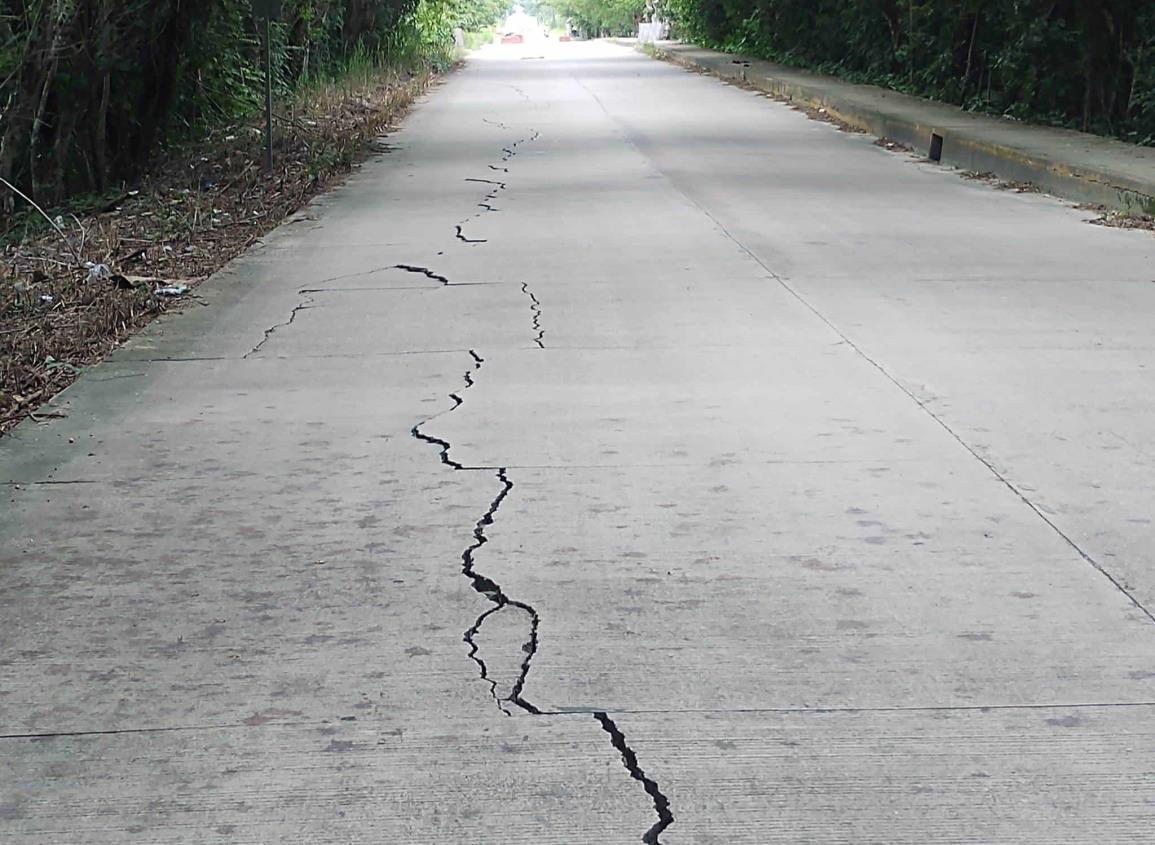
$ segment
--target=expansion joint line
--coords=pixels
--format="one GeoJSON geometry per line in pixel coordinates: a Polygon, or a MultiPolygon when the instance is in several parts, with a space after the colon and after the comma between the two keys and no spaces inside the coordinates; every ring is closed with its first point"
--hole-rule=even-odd
{"type": "Polygon", "coordinates": [[[973,458],[983,465],[989,473],[1028,508],[1086,563],[1108,580],[1129,602],[1151,622],[1155,622],[1155,612],[1145,606],[1126,584],[1086,551],[1068,534],[1037,504],[989,459],[981,454],[969,443],[942,417],[930,408],[925,401],[903,384],[880,363],[870,356],[831,321],[791,286],[775,274],[771,273],[772,277],[787,291],[838,335],[855,353],[876,370],[903,393],[937,424],[973,458]]]}
{"type": "Polygon", "coordinates": [[[1151,622],[1155,622],[1155,612],[1145,606],[1124,582],[1084,549],[1017,485],[988,459],[982,455],[919,397],[879,362],[872,357],[811,302],[770,267],[749,247],[738,238],[713,214],[671,180],[674,188],[715,225],[721,233],[767,273],[769,277],[830,329],[852,350],[913,402],[996,479],[1028,508],[1086,563],[1108,580],[1131,604],[1151,622]]]}

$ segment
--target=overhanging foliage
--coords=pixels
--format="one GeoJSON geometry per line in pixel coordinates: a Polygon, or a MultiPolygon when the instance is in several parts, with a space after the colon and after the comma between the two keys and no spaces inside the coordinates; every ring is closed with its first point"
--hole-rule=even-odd
{"type": "MultiPolygon", "coordinates": [[[[261,26],[253,19],[249,0],[0,0],[0,175],[44,203],[81,191],[103,192],[118,181],[135,176],[173,130],[189,132],[248,116],[260,104],[262,72],[261,26]]],[[[273,49],[277,88],[283,95],[312,80],[342,73],[349,63],[384,62],[415,65],[448,58],[453,26],[476,30],[497,20],[510,8],[510,0],[284,0],[282,19],[274,26],[273,49]]],[[[1,191],[0,209],[12,210],[13,195],[1,191]]]]}
{"type": "Polygon", "coordinates": [[[1114,135],[1136,143],[1155,144],[1155,3],[1150,0],[668,0],[683,36],[702,44],[946,100],[969,108],[1114,135]]]}

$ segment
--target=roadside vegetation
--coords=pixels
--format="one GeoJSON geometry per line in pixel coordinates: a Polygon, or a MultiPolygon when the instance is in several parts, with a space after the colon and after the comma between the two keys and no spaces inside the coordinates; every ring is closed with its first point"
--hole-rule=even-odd
{"type": "Polygon", "coordinates": [[[286,0],[271,41],[275,99],[275,170],[262,171],[263,27],[252,17],[250,0],[0,0],[0,398],[0,433],[18,422],[135,330],[175,303],[195,302],[195,285],[349,170],[366,152],[383,148],[380,138],[422,91],[455,64],[453,29],[482,32],[509,11],[509,0],[286,0]]]}
{"type": "Polygon", "coordinates": [[[635,34],[637,22],[655,15],[673,24],[673,36],[715,49],[742,54],[948,102],[967,109],[1111,136],[1136,144],[1155,145],[1155,0],[537,0],[535,14],[548,22],[568,20],[587,36],[635,34]]]}
{"type": "Polygon", "coordinates": [[[584,37],[629,36],[636,34],[638,21],[646,14],[647,0],[529,0],[521,4],[541,22],[552,29],[563,30],[567,22],[584,37]]]}
{"type": "Polygon", "coordinates": [[[679,36],[707,47],[744,54],[950,102],[967,109],[1114,136],[1136,144],[1155,145],[1155,3],[1150,0],[667,0],[679,36]]]}

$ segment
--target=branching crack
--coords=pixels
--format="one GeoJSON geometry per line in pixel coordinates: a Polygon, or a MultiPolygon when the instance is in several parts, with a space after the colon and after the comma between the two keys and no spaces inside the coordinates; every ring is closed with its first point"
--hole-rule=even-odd
{"type": "MultiPolygon", "coordinates": [[[[475,591],[492,603],[461,636],[468,647],[468,657],[475,663],[497,706],[505,715],[511,715],[510,704],[532,716],[548,715],[524,697],[524,688],[539,645],[540,616],[532,605],[510,597],[497,581],[478,571],[476,555],[490,541],[486,530],[493,525],[502,505],[514,487],[506,467],[467,466],[451,457],[452,446],[449,441],[423,431],[423,427],[438,417],[456,411],[464,402],[463,393],[475,385],[475,375],[486,362],[475,350],[468,350],[474,364],[463,375],[465,388],[448,395],[454,405],[414,425],[411,430],[413,439],[438,447],[441,463],[455,471],[494,471],[501,488],[473,527],[473,541],[461,552],[461,571],[475,591]],[[486,623],[496,616],[511,609],[528,617],[529,633],[521,648],[523,655],[518,674],[507,695],[502,695],[482,655],[478,639],[486,623]]],[[[593,715],[620,755],[629,775],[641,784],[652,801],[657,820],[642,836],[644,845],[661,845],[659,837],[674,821],[669,802],[654,780],[647,776],[621,730],[605,711],[596,711],[593,715]]],[[[455,225],[455,238],[465,243],[487,243],[486,239],[472,239],[465,236],[463,227],[484,214],[499,211],[490,204],[507,186],[504,181],[470,178],[465,181],[493,185],[492,189],[477,206],[481,211],[455,225]]],[[[536,346],[545,349],[541,303],[526,282],[520,288],[529,299],[536,346]]],[[[507,164],[517,153],[517,145],[538,139],[539,133],[535,131],[529,136],[502,148],[502,161],[507,164]]],[[[397,265],[399,269],[423,273],[448,285],[448,280],[421,268],[397,265]]],[[[508,168],[490,164],[489,169],[509,173],[508,168]]]]}
{"type": "Polygon", "coordinates": [[[307,310],[312,307],[314,301],[311,296],[306,296],[304,300],[292,309],[288,320],[274,325],[264,331],[264,336],[253,348],[242,357],[246,359],[255,354],[263,347],[277,330],[291,325],[300,311],[307,310]]]}
{"type": "Polygon", "coordinates": [[[604,712],[594,712],[594,717],[610,737],[614,748],[620,752],[624,764],[631,777],[640,782],[652,801],[658,820],[641,838],[646,845],[661,845],[659,835],[675,821],[671,811],[669,799],[663,794],[655,781],[648,777],[640,766],[636,754],[628,744],[624,735],[613,720],[604,712]]]}
{"type": "MultiPolygon", "coordinates": [[[[491,694],[498,706],[507,715],[511,715],[505,704],[512,704],[530,714],[539,715],[541,711],[521,695],[538,645],[539,614],[531,605],[509,597],[497,582],[477,571],[475,554],[489,541],[485,530],[493,524],[499,508],[514,486],[504,467],[466,466],[453,459],[450,453],[452,447],[448,441],[423,432],[421,427],[437,417],[455,410],[465,401],[459,393],[451,393],[452,407],[426,419],[411,428],[413,438],[438,447],[442,463],[457,471],[495,471],[502,488],[475,524],[473,531],[473,542],[461,553],[462,573],[469,579],[474,590],[492,602],[494,606],[483,612],[463,635],[463,640],[469,647],[468,655],[478,666],[481,678],[489,685],[491,694]],[[503,696],[498,693],[496,681],[490,678],[488,667],[480,655],[477,636],[488,619],[511,607],[529,617],[529,636],[522,646],[524,657],[520,666],[519,674],[508,695],[503,696]]],[[[465,390],[475,386],[474,374],[484,365],[484,359],[474,350],[469,350],[474,366],[464,374],[465,390]]]]}
{"type": "Polygon", "coordinates": [[[544,349],[544,337],[545,331],[541,324],[541,317],[542,315],[540,302],[529,288],[527,283],[523,283],[521,288],[523,293],[527,295],[531,301],[530,309],[533,315],[533,320],[532,324],[536,334],[534,341],[538,347],[544,349]]]}
{"type": "Polygon", "coordinates": [[[502,712],[510,714],[503,704],[512,703],[530,714],[537,715],[542,711],[522,697],[522,692],[538,642],[539,615],[533,607],[523,602],[510,598],[495,581],[476,571],[475,553],[488,542],[485,529],[493,524],[495,516],[502,503],[514,486],[503,467],[497,470],[497,477],[503,486],[486,512],[476,523],[473,534],[474,542],[462,552],[462,571],[470,580],[474,590],[493,602],[495,606],[484,612],[464,634],[463,639],[470,647],[469,656],[478,664],[482,677],[490,686],[491,693],[502,712]],[[519,675],[508,696],[503,697],[498,694],[495,681],[489,678],[486,665],[478,655],[476,637],[485,621],[492,616],[511,607],[527,614],[530,622],[530,635],[522,647],[525,657],[521,665],[519,675]]]}

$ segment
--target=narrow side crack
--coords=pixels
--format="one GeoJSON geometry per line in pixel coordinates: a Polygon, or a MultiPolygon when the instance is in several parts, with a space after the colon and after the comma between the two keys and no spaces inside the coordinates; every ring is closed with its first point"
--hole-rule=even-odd
{"type": "Polygon", "coordinates": [[[530,308],[533,315],[532,325],[536,334],[534,341],[538,347],[544,349],[544,337],[545,331],[541,324],[542,311],[540,302],[535,295],[529,288],[527,283],[523,283],[521,289],[529,298],[531,302],[530,308]]]}
{"type": "Polygon", "coordinates": [[[313,307],[314,299],[310,296],[306,296],[304,300],[292,309],[288,320],[274,325],[264,331],[264,336],[255,346],[241,357],[247,359],[258,352],[269,340],[277,330],[290,326],[295,320],[298,314],[302,311],[313,307]]]}

